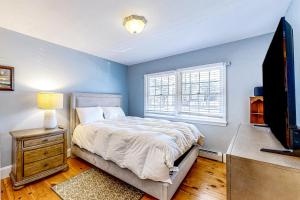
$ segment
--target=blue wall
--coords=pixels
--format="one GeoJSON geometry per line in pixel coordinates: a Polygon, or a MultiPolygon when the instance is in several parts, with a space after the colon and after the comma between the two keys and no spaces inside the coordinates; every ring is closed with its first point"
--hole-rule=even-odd
{"type": "Polygon", "coordinates": [[[296,84],[295,82],[296,88],[296,95],[297,115],[297,121],[298,127],[300,124],[300,11],[300,0],[293,0],[287,13],[286,16],[287,21],[292,25],[294,34],[294,52],[295,70],[295,74],[296,84]]]}
{"type": "Polygon", "coordinates": [[[232,65],[227,70],[227,80],[228,126],[226,127],[196,124],[199,129],[203,132],[206,137],[206,148],[212,150],[217,151],[226,152],[228,146],[233,135],[237,130],[238,125],[241,123],[249,123],[249,97],[253,95],[253,87],[262,85],[262,63],[272,38],[273,34],[270,34],[262,36],[204,49],[165,58],[128,67],[129,95],[129,115],[143,116],[144,98],[144,74],[170,70],[180,68],[212,63],[227,61],[231,61],[232,65]]]}
{"type": "Polygon", "coordinates": [[[127,66],[123,65],[63,47],[0,28],[0,65],[7,65],[15,67],[15,92],[6,92],[0,91],[0,135],[2,158],[2,167],[11,164],[11,138],[8,133],[8,131],[26,128],[42,127],[43,123],[43,111],[37,109],[36,104],[36,91],[56,91],[65,93],[64,104],[64,109],[58,111],[58,122],[68,128],[69,119],[69,95],[73,92],[90,92],[119,93],[123,95],[123,100],[124,110],[127,112],[128,99],[127,66]]]}
{"type": "MultiPolygon", "coordinates": [[[[124,110],[131,115],[143,116],[144,74],[170,70],[204,64],[227,61],[231,61],[232,65],[227,70],[227,79],[228,127],[195,124],[206,136],[206,148],[216,151],[225,152],[233,135],[236,131],[239,123],[249,123],[249,96],[253,95],[253,87],[261,85],[261,65],[273,35],[271,34],[186,53],[136,65],[129,67],[107,60],[26,36],[21,34],[0,28],[0,65],[9,65],[15,67],[16,86],[14,92],[0,92],[0,135],[1,167],[11,164],[11,139],[8,133],[11,130],[27,128],[41,127],[43,123],[43,111],[36,109],[36,91],[56,91],[65,93],[64,109],[57,112],[60,124],[68,128],[69,98],[70,92],[88,92],[121,93],[123,97],[124,110]]],[[[300,0],[293,0],[287,15],[287,19],[292,25],[294,30],[297,107],[297,120],[300,125],[300,19],[300,0]]]]}

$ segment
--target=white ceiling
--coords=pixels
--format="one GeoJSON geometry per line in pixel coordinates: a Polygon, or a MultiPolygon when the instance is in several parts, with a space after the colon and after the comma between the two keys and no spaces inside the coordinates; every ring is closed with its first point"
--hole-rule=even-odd
{"type": "Polygon", "coordinates": [[[71,48],[128,65],[139,63],[181,53],[251,37],[272,32],[274,31],[281,16],[285,15],[291,0],[0,0],[0,26],[4,28],[67,47],[71,48]],[[144,15],[149,23],[140,35],[130,35],[121,24],[124,17],[132,14],[144,15]]]}

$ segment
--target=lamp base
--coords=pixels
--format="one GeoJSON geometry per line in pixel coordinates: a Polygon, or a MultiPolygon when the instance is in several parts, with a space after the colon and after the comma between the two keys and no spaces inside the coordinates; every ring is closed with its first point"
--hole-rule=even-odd
{"type": "Polygon", "coordinates": [[[56,112],[55,110],[46,110],[44,114],[44,128],[47,129],[53,129],[57,127],[57,123],[56,112]]]}

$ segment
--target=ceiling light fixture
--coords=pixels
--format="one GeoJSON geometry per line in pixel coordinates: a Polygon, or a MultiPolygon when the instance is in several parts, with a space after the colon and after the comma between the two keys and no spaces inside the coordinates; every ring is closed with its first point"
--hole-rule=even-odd
{"type": "Polygon", "coordinates": [[[129,32],[132,34],[137,34],[143,31],[144,28],[147,22],[147,21],[144,16],[132,15],[125,17],[123,23],[124,26],[127,30],[129,32]]]}

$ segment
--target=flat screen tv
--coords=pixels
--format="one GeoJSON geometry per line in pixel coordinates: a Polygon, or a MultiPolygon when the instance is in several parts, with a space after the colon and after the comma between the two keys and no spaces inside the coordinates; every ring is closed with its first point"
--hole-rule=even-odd
{"type": "Polygon", "coordinates": [[[282,151],[263,149],[261,150],[276,153],[288,154],[293,152],[293,150],[300,149],[300,132],[297,127],[296,120],[295,90],[294,58],[293,35],[293,31],[291,26],[283,17],[281,19],[268,50],[263,65],[263,78],[264,100],[264,118],[265,122],[270,128],[272,132],[286,149],[287,150],[282,151]]]}

